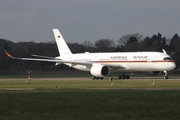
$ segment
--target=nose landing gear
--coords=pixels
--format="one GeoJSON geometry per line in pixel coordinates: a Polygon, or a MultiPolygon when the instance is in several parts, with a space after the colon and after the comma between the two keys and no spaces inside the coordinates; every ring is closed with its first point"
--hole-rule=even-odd
{"type": "Polygon", "coordinates": [[[167,71],[164,71],[165,75],[164,74],[164,79],[168,79],[168,75],[167,71]]]}

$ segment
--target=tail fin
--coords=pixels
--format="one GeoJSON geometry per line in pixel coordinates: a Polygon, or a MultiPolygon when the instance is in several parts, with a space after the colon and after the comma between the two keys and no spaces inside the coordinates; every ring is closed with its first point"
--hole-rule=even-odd
{"type": "Polygon", "coordinates": [[[59,52],[60,55],[68,54],[72,54],[72,53],[67,45],[60,32],[58,29],[53,29],[53,31],[56,42],[59,52]]]}

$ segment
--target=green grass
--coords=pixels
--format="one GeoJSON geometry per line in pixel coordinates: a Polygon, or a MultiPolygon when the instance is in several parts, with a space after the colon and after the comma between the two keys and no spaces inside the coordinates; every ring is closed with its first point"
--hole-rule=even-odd
{"type": "MultiPolygon", "coordinates": [[[[54,72],[39,72],[35,73],[37,72],[32,72],[31,75],[31,77],[36,78],[47,78],[45,77],[52,78],[57,78],[72,77],[91,77],[91,74],[87,72],[77,73],[72,73],[74,72],[68,73],[54,72]]],[[[20,73],[8,75],[0,75],[0,79],[3,78],[23,78],[27,77],[27,73],[25,72],[20,72],[20,73]]]]}
{"type": "Polygon", "coordinates": [[[7,78],[1,78],[0,81],[0,90],[3,90],[9,88],[27,88],[36,90],[40,90],[65,89],[155,89],[153,90],[160,89],[176,89],[180,90],[180,80],[168,80],[156,79],[155,85],[153,87],[153,83],[154,79],[147,78],[146,80],[142,79],[121,80],[115,80],[113,86],[111,86],[112,82],[107,79],[103,80],[91,80],[91,78],[32,78],[32,80],[30,84],[27,84],[26,82],[27,78],[26,77],[24,78],[11,78],[5,79],[7,78]]]}
{"type": "Polygon", "coordinates": [[[0,81],[0,119],[5,120],[33,120],[52,120],[102,120],[106,119],[121,120],[169,120],[179,120],[180,116],[179,112],[180,106],[179,100],[180,100],[180,80],[156,80],[154,87],[152,84],[154,79],[142,80],[144,79],[122,80],[115,80],[113,87],[110,81],[106,80],[93,81],[89,78],[33,78],[30,84],[25,83],[26,79],[20,78],[6,79],[2,78],[0,81]]]}
{"type": "Polygon", "coordinates": [[[179,91],[153,91],[131,90],[72,90],[67,90],[35,91],[15,91],[17,92],[9,91],[4,91],[0,93],[1,98],[0,99],[1,104],[0,111],[0,119],[18,120],[22,119],[31,120],[29,119],[38,120],[42,119],[47,120],[51,119],[56,120],[60,120],[58,119],[65,120],[70,119],[76,120],[85,119],[92,120],[96,119],[98,120],[111,119],[115,120],[126,119],[131,120],[135,119],[142,120],[140,119],[153,120],[167,120],[171,119],[175,120],[180,118],[179,112],[180,102],[179,104],[180,95],[179,91]]]}

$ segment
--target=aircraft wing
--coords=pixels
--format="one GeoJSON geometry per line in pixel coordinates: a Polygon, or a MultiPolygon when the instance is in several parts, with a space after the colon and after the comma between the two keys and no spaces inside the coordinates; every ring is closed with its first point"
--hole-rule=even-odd
{"type": "MultiPolygon", "coordinates": [[[[14,59],[24,60],[31,61],[41,61],[48,62],[63,63],[68,63],[79,64],[88,65],[92,64],[92,62],[82,61],[77,61],[67,60],[63,60],[55,58],[53,60],[52,57],[48,57],[52,59],[44,59],[32,58],[23,58],[15,57],[11,55],[6,51],[4,50],[7,57],[14,59]]],[[[43,58],[46,58],[44,57],[40,56],[43,58]]],[[[38,57],[40,57],[39,55],[38,57]]],[[[45,57],[47,58],[47,56],[45,57]]]]}
{"type": "Polygon", "coordinates": [[[92,64],[99,64],[104,65],[110,68],[111,71],[122,70],[126,69],[123,65],[109,64],[95,63],[91,61],[81,61],[67,60],[63,60],[53,57],[43,56],[37,55],[33,55],[31,56],[39,57],[41,58],[23,58],[15,57],[10,54],[6,51],[4,49],[6,56],[9,56],[7,57],[20,60],[35,61],[41,61],[48,62],[63,63],[70,63],[76,65],[84,65],[90,68],[91,68],[92,64]],[[47,59],[42,59],[42,58],[46,58],[47,59]]]}
{"type": "Polygon", "coordinates": [[[42,58],[53,59],[57,59],[55,57],[43,56],[41,55],[31,54],[31,56],[42,58]]]}
{"type": "Polygon", "coordinates": [[[102,64],[100,65],[104,65],[108,67],[110,67],[108,68],[112,71],[121,70],[125,70],[126,68],[124,65],[120,64],[116,65],[118,64],[102,64]]]}

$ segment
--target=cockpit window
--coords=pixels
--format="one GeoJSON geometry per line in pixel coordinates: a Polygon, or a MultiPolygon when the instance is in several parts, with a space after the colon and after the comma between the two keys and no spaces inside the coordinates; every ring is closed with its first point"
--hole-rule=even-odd
{"type": "Polygon", "coordinates": [[[162,59],[164,60],[171,60],[173,59],[169,57],[165,57],[165,58],[162,59]]]}

